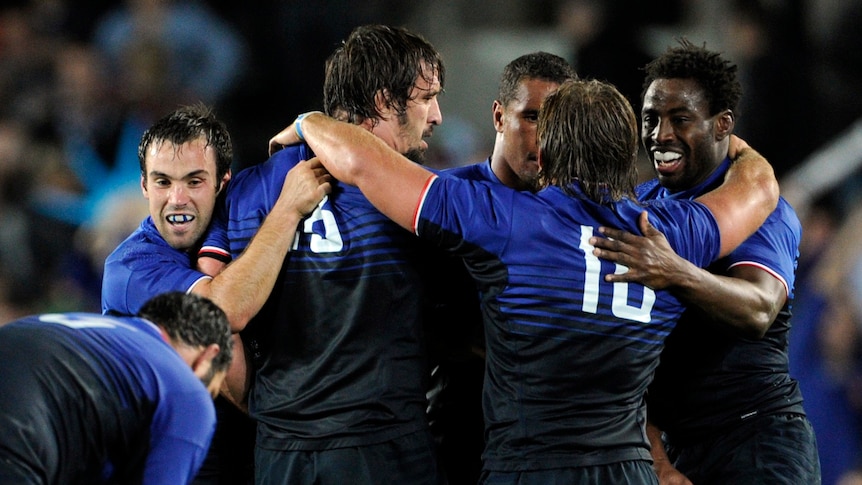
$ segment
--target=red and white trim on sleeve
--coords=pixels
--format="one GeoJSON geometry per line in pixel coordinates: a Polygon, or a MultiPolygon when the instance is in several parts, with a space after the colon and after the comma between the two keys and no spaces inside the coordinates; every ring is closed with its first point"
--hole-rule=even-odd
{"type": "Polygon", "coordinates": [[[232,258],[229,252],[217,247],[211,246],[203,246],[198,252],[198,258],[203,257],[209,257],[217,260],[224,263],[229,263],[232,258]]]}
{"type": "Polygon", "coordinates": [[[790,289],[788,284],[786,280],[779,274],[770,268],[762,264],[756,262],[746,261],[740,261],[729,266],[728,270],[734,267],[739,266],[752,266],[760,269],[768,273],[780,281],[784,287],[785,291],[785,294],[788,298],[790,295],[790,289]]]}
{"type": "Polygon", "coordinates": [[[412,226],[414,234],[418,235],[418,226],[419,216],[424,205],[425,200],[428,192],[430,188],[433,183],[438,177],[436,174],[432,174],[427,180],[420,194],[420,197],[413,215],[412,226]]]}

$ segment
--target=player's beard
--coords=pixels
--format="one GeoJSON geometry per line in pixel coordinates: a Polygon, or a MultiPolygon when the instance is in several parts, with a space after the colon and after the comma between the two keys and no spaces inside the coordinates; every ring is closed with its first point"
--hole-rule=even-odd
{"type": "Polygon", "coordinates": [[[406,151],[403,155],[410,160],[420,165],[424,165],[425,161],[425,150],[417,148],[413,148],[406,151]]]}

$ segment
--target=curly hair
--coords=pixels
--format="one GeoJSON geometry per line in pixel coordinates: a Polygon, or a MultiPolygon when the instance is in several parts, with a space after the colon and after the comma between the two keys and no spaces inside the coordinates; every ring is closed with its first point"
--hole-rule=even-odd
{"type": "Polygon", "coordinates": [[[170,338],[193,347],[207,346],[213,344],[218,344],[220,350],[212,362],[212,372],[218,372],[227,369],[233,357],[233,351],[230,328],[227,317],[220,307],[207,298],[195,294],[179,292],[167,292],[153,297],[144,304],[137,315],[150,321],[163,328],[170,338]]]}
{"type": "Polygon", "coordinates": [[[629,101],[611,84],[596,80],[576,80],[564,83],[544,101],[537,126],[540,150],[543,158],[543,167],[539,174],[541,186],[555,185],[570,195],[576,195],[570,185],[577,180],[588,198],[602,205],[628,197],[633,198],[633,191],[637,179],[636,160],[638,145],[638,129],[637,120],[629,101]]]}
{"type": "Polygon", "coordinates": [[[669,79],[673,78],[694,79],[702,88],[709,105],[709,114],[714,115],[724,110],[730,110],[735,111],[742,94],[742,88],[737,76],[738,67],[728,60],[722,58],[721,53],[708,50],[705,45],[697,46],[684,38],[680,38],[678,47],[669,47],[664,54],[648,63],[644,68],[646,75],[643,86],[642,97],[652,82],[657,79],[669,79]]]}

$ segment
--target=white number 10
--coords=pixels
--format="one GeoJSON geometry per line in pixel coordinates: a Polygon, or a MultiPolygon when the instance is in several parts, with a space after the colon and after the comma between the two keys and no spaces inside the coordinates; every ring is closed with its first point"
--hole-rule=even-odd
{"type": "MultiPolygon", "coordinates": [[[[590,313],[597,313],[599,294],[599,288],[601,281],[601,262],[591,251],[595,248],[587,242],[593,235],[593,228],[589,226],[581,226],[581,232],[580,247],[584,252],[586,260],[586,265],[583,304],[583,311],[590,313]]],[[[650,314],[655,302],[655,294],[653,290],[647,287],[643,286],[643,298],[640,307],[629,305],[628,300],[629,284],[624,282],[613,283],[612,314],[617,317],[647,323],[651,320],[650,314]]],[[[629,268],[615,263],[615,274],[622,274],[629,268]]]]}

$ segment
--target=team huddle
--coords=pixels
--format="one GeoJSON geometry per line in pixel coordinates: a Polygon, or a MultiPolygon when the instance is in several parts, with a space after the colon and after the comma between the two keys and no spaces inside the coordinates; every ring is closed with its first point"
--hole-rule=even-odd
{"type": "Polygon", "coordinates": [[[791,206],[782,199],[769,161],[732,133],[741,92],[735,66],[719,54],[682,40],[646,66],[640,118],[612,83],[580,78],[564,59],[542,51],[520,56],[505,66],[492,110],[496,139],[488,160],[452,169],[430,170],[422,165],[428,139],[444,119],[439,102],[447,74],[440,53],[422,37],[403,28],[369,24],[357,28],[326,60],[323,111],[302,114],[269,141],[271,158],[233,174],[231,136],[209,107],[199,104],[180,108],[151,125],[140,141],[141,187],[151,214],[104,262],[101,314],[37,314],[0,327],[0,484],[140,483],[151,484],[632,484],[821,483],[816,439],[804,411],[799,386],[787,372],[787,343],[801,225],[791,206]],[[653,162],[656,178],[638,186],[639,143],[653,162]]]}

